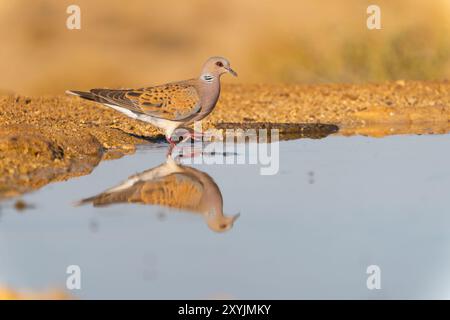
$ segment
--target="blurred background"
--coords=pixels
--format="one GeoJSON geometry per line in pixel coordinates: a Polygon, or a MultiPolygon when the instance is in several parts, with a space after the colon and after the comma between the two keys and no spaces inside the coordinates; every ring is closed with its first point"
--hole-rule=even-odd
{"type": "Polygon", "coordinates": [[[272,83],[373,82],[394,79],[444,79],[450,76],[450,0],[345,0],[341,1],[323,0],[310,1],[302,0],[229,0],[225,1],[195,0],[186,1],[172,0],[157,1],[147,0],[120,1],[110,0],[0,0],[0,90],[32,95],[62,93],[68,88],[85,89],[91,87],[136,87],[193,77],[197,75],[204,60],[211,55],[222,55],[228,58],[239,74],[238,83],[272,83]],[[366,26],[366,7],[374,3],[381,7],[382,30],[368,30],[366,26]],[[66,29],[67,7],[72,4],[81,6],[81,30],[66,29]]]}

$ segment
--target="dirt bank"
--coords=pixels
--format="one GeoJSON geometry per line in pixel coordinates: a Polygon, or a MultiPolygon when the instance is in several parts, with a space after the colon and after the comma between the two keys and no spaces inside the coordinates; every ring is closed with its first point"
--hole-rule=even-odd
{"type": "MultiPolygon", "coordinates": [[[[450,109],[450,82],[398,82],[375,85],[225,85],[217,109],[202,123],[204,128],[224,128],[227,124],[241,123],[243,128],[252,126],[256,123],[279,123],[281,129],[288,128],[288,134],[292,136],[292,124],[312,124],[317,123],[338,125],[340,129],[339,134],[346,135],[362,134],[376,137],[391,134],[445,133],[449,131],[450,109]]],[[[29,97],[3,93],[0,97],[0,198],[9,197],[38,188],[50,182],[87,174],[103,159],[115,158],[134,151],[137,144],[151,143],[161,132],[147,124],[133,121],[110,109],[78,98],[65,96],[29,97]]]]}

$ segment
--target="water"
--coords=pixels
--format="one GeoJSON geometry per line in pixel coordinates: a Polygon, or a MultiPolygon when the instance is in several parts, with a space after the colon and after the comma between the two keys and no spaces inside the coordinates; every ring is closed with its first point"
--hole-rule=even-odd
{"type": "Polygon", "coordinates": [[[222,197],[225,215],[241,214],[226,231],[216,232],[207,225],[208,217],[201,214],[159,206],[138,204],[115,204],[100,208],[91,205],[73,206],[74,202],[97,194],[122,182],[132,175],[161,165],[165,160],[165,149],[146,147],[133,155],[101,163],[92,174],[47,186],[38,191],[24,196],[23,200],[36,208],[18,212],[13,207],[13,202],[2,203],[0,222],[0,283],[19,289],[65,288],[67,265],[78,265],[81,269],[82,290],[73,290],[68,294],[81,298],[143,298],[156,299],[221,298],[255,299],[352,298],[370,299],[389,298],[450,298],[450,200],[450,169],[448,162],[450,139],[445,135],[429,136],[394,136],[381,139],[333,136],[320,140],[305,139],[280,142],[280,172],[272,176],[262,176],[257,165],[193,165],[201,177],[214,179],[222,197]],[[368,290],[366,269],[371,264],[381,268],[381,290],[368,290]]]}

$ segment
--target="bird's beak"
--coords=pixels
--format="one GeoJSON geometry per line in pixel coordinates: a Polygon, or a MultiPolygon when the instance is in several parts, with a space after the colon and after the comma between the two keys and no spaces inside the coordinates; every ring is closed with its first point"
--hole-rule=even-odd
{"type": "Polygon", "coordinates": [[[233,216],[232,217],[233,224],[240,216],[240,212],[238,213],[233,216]]]}
{"type": "Polygon", "coordinates": [[[232,67],[228,67],[225,69],[227,69],[229,73],[236,77],[238,76],[236,72],[232,69],[230,68],[232,67]]]}

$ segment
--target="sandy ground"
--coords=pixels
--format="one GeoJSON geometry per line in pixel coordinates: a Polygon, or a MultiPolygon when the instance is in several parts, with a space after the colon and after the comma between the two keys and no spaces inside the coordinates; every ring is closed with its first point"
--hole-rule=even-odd
{"type": "MultiPolygon", "coordinates": [[[[339,127],[339,134],[348,136],[357,134],[378,137],[394,134],[421,134],[444,133],[450,131],[450,82],[412,82],[398,81],[384,84],[350,85],[224,85],[217,108],[203,123],[203,128],[254,128],[260,126],[279,128],[286,139],[301,137],[319,138],[335,132],[334,128],[339,127]]],[[[134,152],[136,145],[158,141],[160,132],[150,125],[132,120],[109,108],[74,97],[64,96],[26,97],[2,92],[0,99],[0,198],[11,197],[43,186],[48,183],[90,173],[101,160],[114,158],[134,152]]]]}
{"type": "Polygon", "coordinates": [[[10,288],[0,286],[0,300],[68,300],[73,298],[63,291],[54,289],[41,292],[34,292],[29,290],[21,291],[20,292],[10,288]]]}

